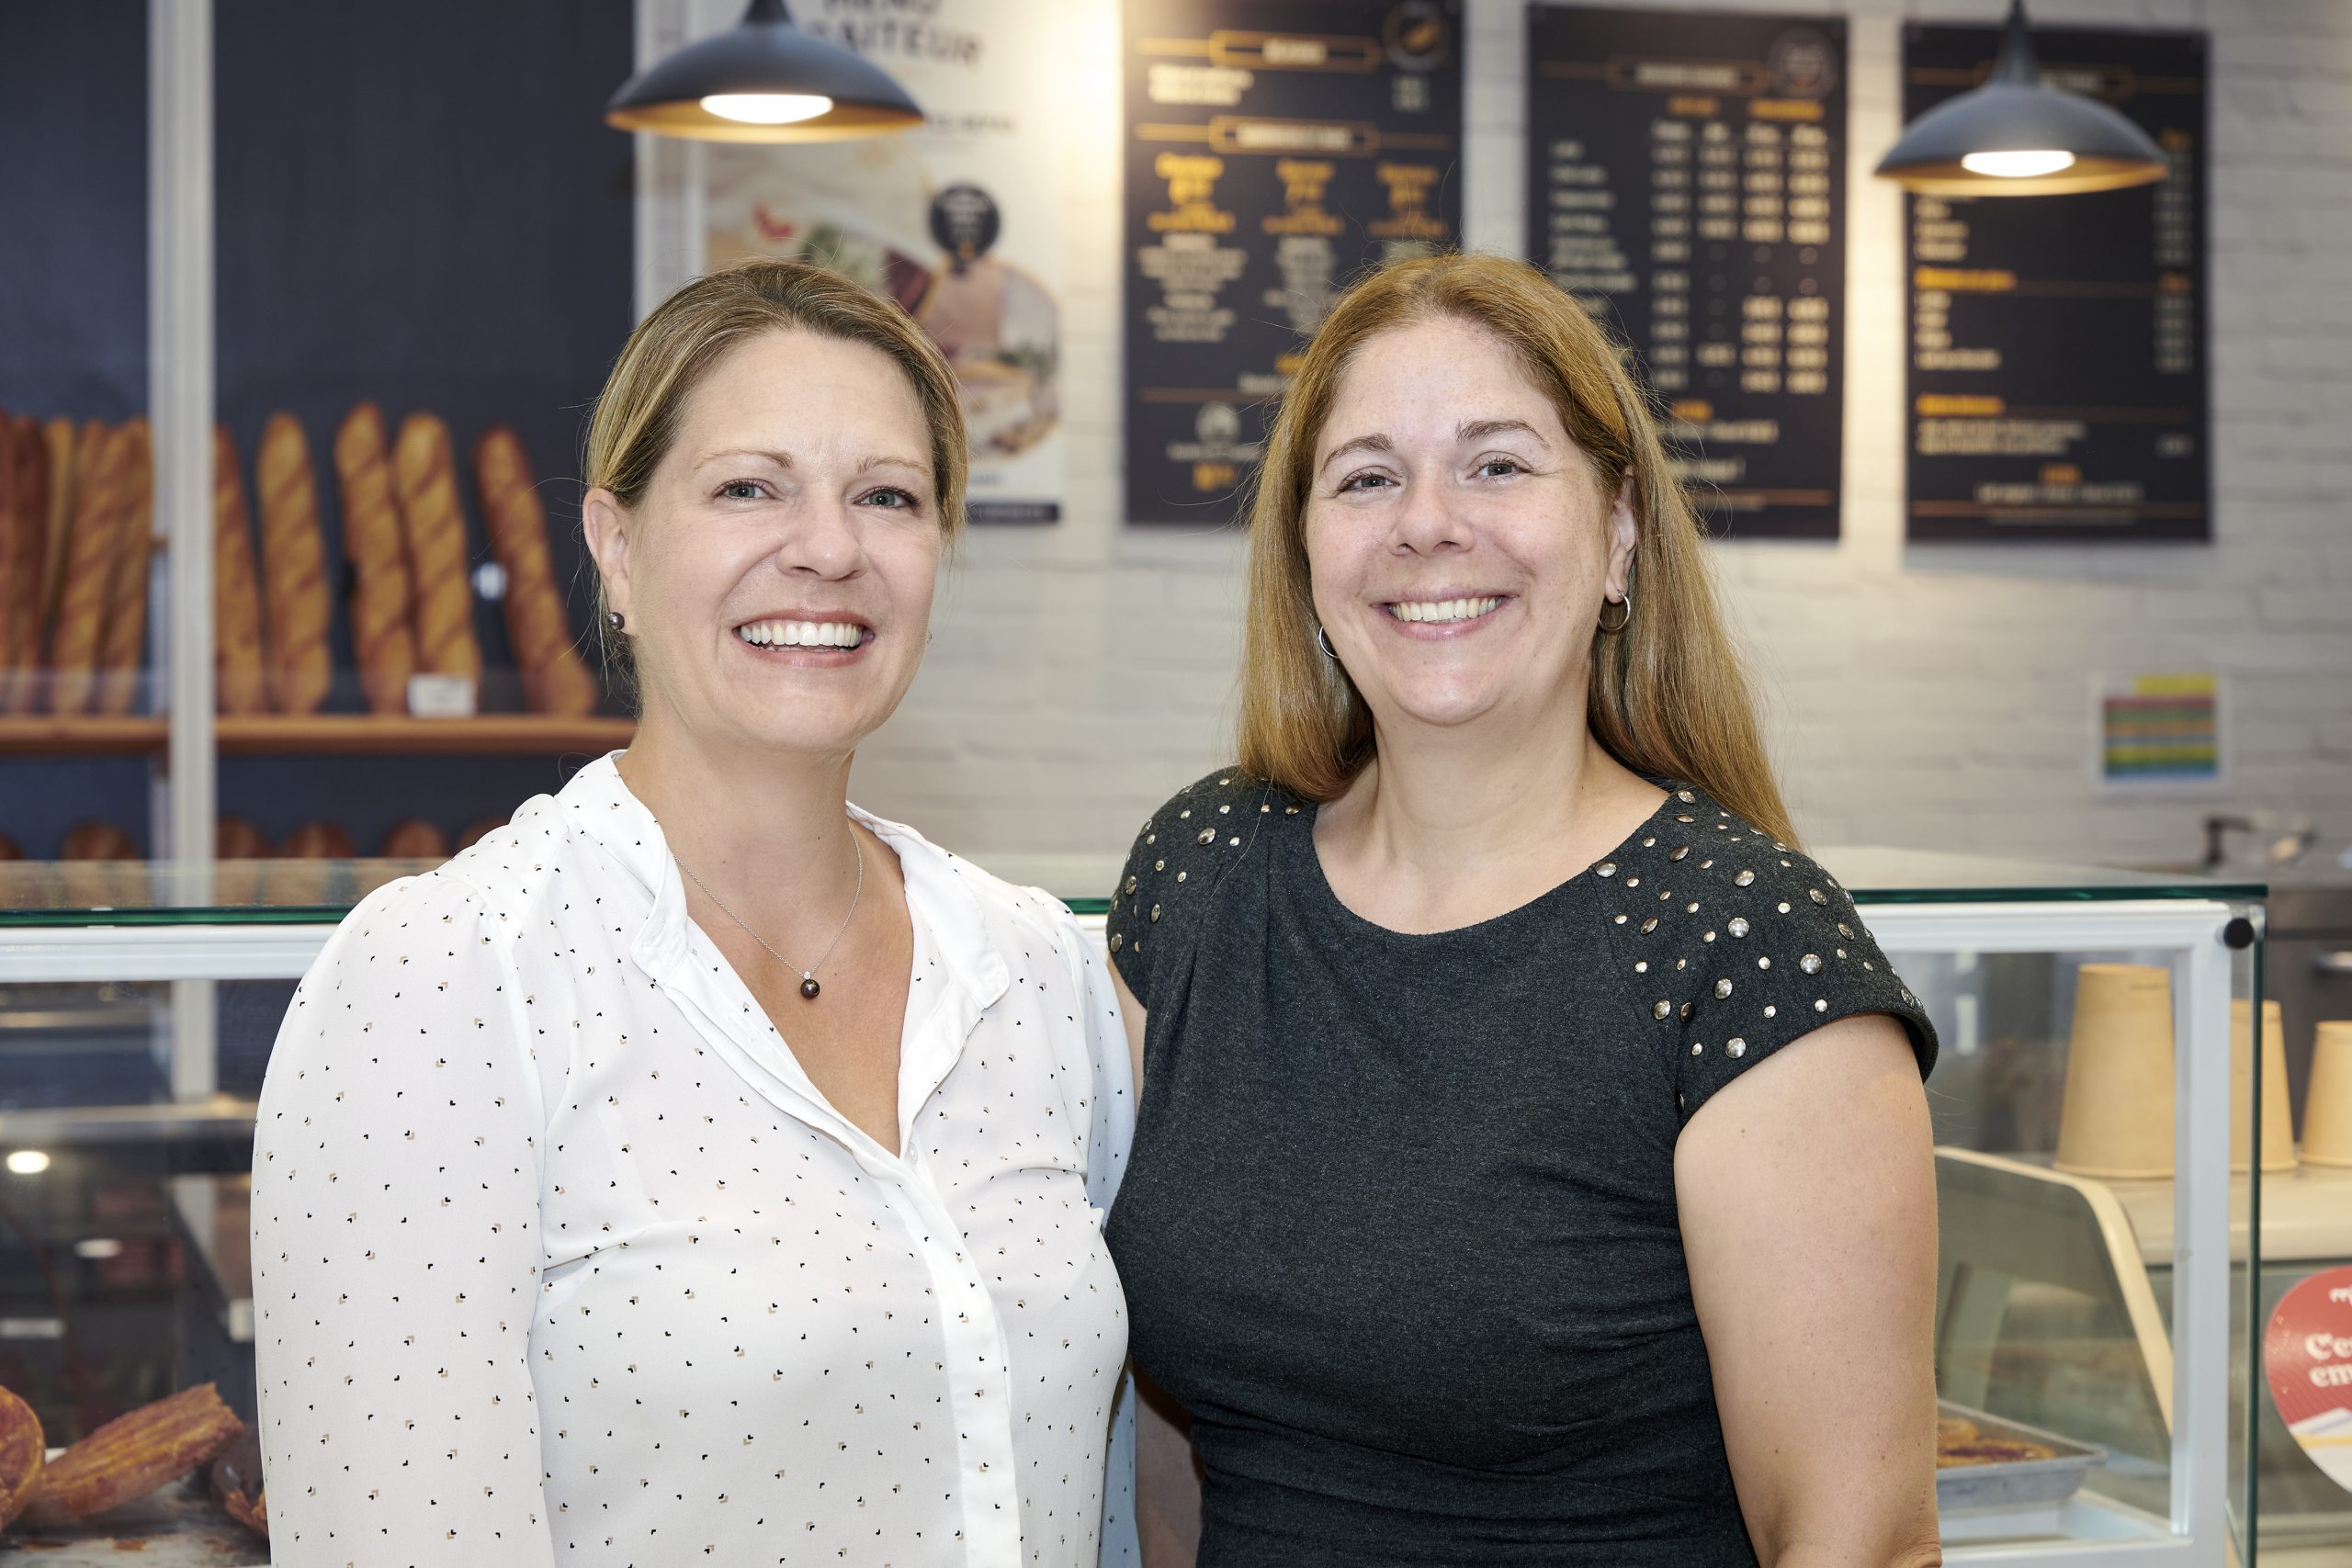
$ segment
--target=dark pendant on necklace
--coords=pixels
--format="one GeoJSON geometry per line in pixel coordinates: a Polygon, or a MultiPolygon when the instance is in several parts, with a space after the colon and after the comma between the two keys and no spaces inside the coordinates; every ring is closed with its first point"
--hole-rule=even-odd
{"type": "Polygon", "coordinates": [[[820,991],[820,985],[810,976],[805,976],[799,987],[799,993],[804,999],[812,1000],[817,998],[820,991]]]}

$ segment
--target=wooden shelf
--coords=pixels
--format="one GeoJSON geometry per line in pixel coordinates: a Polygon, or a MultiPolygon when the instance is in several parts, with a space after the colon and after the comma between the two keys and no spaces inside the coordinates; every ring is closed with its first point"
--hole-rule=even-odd
{"type": "MultiPolygon", "coordinates": [[[[356,715],[221,716],[216,720],[216,750],[228,755],[368,755],[457,756],[600,753],[628,745],[636,727],[630,718],[567,719],[534,715],[489,715],[458,720],[356,715]]],[[[161,756],[168,743],[167,723],[161,717],[0,717],[0,758],[37,756],[161,756]]]]}
{"type": "Polygon", "coordinates": [[[321,715],[306,716],[222,717],[217,721],[217,747],[221,755],[524,755],[572,752],[600,753],[629,744],[636,725],[631,718],[570,719],[534,715],[486,715],[459,720],[363,715],[321,715]]]}
{"type": "Polygon", "coordinates": [[[160,754],[168,744],[165,720],[153,716],[99,717],[17,716],[0,716],[0,758],[32,756],[127,756],[160,754]]]}

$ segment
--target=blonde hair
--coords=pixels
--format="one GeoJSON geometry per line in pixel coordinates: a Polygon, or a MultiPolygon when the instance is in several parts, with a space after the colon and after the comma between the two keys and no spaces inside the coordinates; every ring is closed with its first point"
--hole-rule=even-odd
{"type": "MultiPolygon", "coordinates": [[[[755,259],[695,278],[679,288],[643,320],[628,338],[595,403],[587,437],[584,468],[587,487],[609,490],[626,509],[637,507],[676,438],[686,400],[732,348],[766,332],[795,329],[876,348],[907,375],[929,428],[933,484],[940,535],[951,546],[965,527],[967,441],[956,376],[928,335],[901,310],[840,272],[793,259],[755,259]]],[[[597,574],[595,627],[608,670],[618,687],[633,694],[635,672],[627,638],[608,636],[603,579],[597,574]]]]}
{"type": "Polygon", "coordinates": [[[1443,254],[1397,262],[1367,276],[1340,298],[1307,347],[1272,427],[1249,506],[1250,542],[1238,733],[1241,767],[1313,802],[1338,798],[1374,757],[1373,715],[1351,679],[1318,650],[1304,525],[1316,448],[1344,376],[1362,344],[1380,333],[1433,318],[1455,318],[1490,332],[1516,355],[1530,382],[1549,398],[1604,498],[1631,472],[1635,604],[1623,631],[1596,634],[1586,722],[1608,753],[1634,772],[1694,784],[1780,840],[1794,843],[1793,830],[1765,752],[1747,682],[1723,622],[1692,506],[1670,473],[1652,414],[1611,337],[1540,271],[1521,261],[1495,255],[1443,254]]]}

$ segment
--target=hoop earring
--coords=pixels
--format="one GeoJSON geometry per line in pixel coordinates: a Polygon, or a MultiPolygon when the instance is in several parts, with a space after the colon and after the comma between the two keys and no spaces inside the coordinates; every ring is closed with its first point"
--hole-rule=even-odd
{"type": "Polygon", "coordinates": [[[625,618],[622,614],[616,611],[607,611],[605,616],[606,624],[611,631],[619,632],[625,627],[625,618]]]}
{"type": "Polygon", "coordinates": [[[1339,657],[1329,640],[1326,627],[1318,625],[1316,631],[1315,637],[1317,648],[1327,660],[1336,663],[1339,657]]]}
{"type": "Polygon", "coordinates": [[[1629,583],[1622,600],[1605,601],[1598,623],[1599,631],[1608,634],[1622,632],[1630,621],[1632,611],[1632,596],[1629,583]],[[1623,613],[1613,624],[1607,619],[1606,612],[1611,603],[1623,605],[1623,613]]]}

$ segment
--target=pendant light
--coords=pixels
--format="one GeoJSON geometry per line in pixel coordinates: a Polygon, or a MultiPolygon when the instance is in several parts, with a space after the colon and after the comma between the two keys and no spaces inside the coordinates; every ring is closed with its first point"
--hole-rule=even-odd
{"type": "Polygon", "coordinates": [[[923,122],[923,115],[905,91],[883,71],[854,51],[795,27],[782,0],[752,0],[741,22],[730,30],[691,43],[629,78],[606,105],[605,121],[617,129],[700,141],[771,143],[847,140],[909,129],[923,122]]]}
{"type": "Polygon", "coordinates": [[[2118,189],[2163,180],[2170,171],[2164,153],[2145,132],[2112,107],[2086,96],[2048,85],[2042,78],[2021,0],[2012,0],[1996,62],[1987,81],[1918,115],[1873,171],[1916,193],[1951,196],[2041,196],[2118,189]]]}

